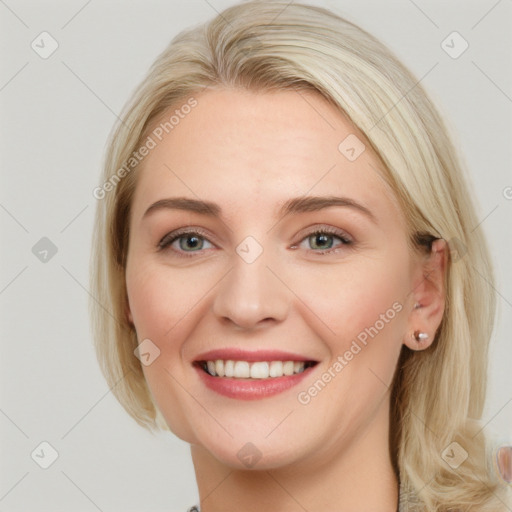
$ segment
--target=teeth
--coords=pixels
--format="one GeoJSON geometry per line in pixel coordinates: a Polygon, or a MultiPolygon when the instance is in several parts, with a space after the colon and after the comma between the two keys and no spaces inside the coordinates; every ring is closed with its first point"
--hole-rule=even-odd
{"type": "Polygon", "coordinates": [[[215,363],[215,372],[217,376],[223,377],[225,373],[224,366],[224,361],[222,360],[216,360],[215,363]]]}
{"type": "Polygon", "coordinates": [[[250,377],[254,379],[261,379],[268,378],[269,376],[269,364],[266,362],[256,362],[251,365],[250,370],[250,377]]]}
{"type": "Polygon", "coordinates": [[[244,361],[236,361],[234,368],[234,377],[241,378],[249,378],[250,376],[250,366],[248,362],[244,361]]]}
{"type": "Polygon", "coordinates": [[[257,362],[237,361],[229,360],[206,361],[205,369],[211,376],[242,378],[262,379],[289,376],[303,372],[306,368],[310,366],[310,363],[295,361],[273,361],[267,362],[265,361],[257,362]]]}
{"type": "Polygon", "coordinates": [[[207,368],[208,372],[212,375],[216,375],[215,366],[216,366],[214,361],[208,361],[207,364],[207,368]]]}
{"type": "MultiPolygon", "coordinates": [[[[226,361],[221,361],[224,365],[225,378],[226,377],[233,377],[234,375],[234,361],[232,360],[228,360],[226,361]]],[[[211,374],[216,376],[216,373],[211,374]]]]}
{"type": "Polygon", "coordinates": [[[283,375],[283,363],[280,361],[272,361],[270,365],[269,374],[270,377],[279,377],[283,375]]]}
{"type": "Polygon", "coordinates": [[[285,361],[283,365],[283,373],[286,377],[287,376],[293,375],[294,371],[294,362],[292,361],[285,361]]]}

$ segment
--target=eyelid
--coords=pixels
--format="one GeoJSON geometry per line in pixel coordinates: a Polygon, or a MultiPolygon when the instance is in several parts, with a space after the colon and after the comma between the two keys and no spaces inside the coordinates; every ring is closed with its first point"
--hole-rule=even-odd
{"type": "MultiPolygon", "coordinates": [[[[164,250],[168,248],[175,240],[185,235],[196,235],[204,239],[213,245],[215,245],[209,238],[210,234],[201,228],[189,226],[190,227],[184,227],[168,233],[161,238],[156,247],[160,250],[164,250]]],[[[179,253],[184,255],[184,251],[174,251],[179,253]]],[[[192,253],[197,251],[191,251],[192,253]]]]}
{"type": "Polygon", "coordinates": [[[354,245],[354,238],[344,230],[328,225],[318,225],[314,226],[310,226],[300,234],[299,241],[291,246],[292,251],[299,249],[301,244],[305,242],[308,238],[317,234],[326,234],[338,238],[342,243],[338,245],[325,250],[306,249],[307,253],[313,256],[319,256],[321,257],[325,255],[335,254],[342,250],[346,250],[350,248],[354,245]]]}
{"type": "MultiPolygon", "coordinates": [[[[355,242],[354,238],[347,232],[345,230],[330,225],[318,224],[319,225],[314,225],[304,229],[297,235],[298,241],[301,242],[306,238],[315,234],[320,233],[324,233],[336,236],[343,240],[345,240],[350,243],[355,242]]],[[[297,245],[296,243],[292,245],[297,245]]]]}
{"type": "MultiPolygon", "coordinates": [[[[307,238],[316,234],[327,234],[338,238],[343,241],[342,246],[348,246],[354,243],[353,237],[343,230],[334,226],[318,224],[319,225],[310,226],[302,230],[298,242],[291,245],[291,249],[297,249],[299,244],[306,240],[307,238]]],[[[170,247],[173,242],[185,235],[196,235],[215,246],[215,245],[210,239],[210,234],[201,228],[188,226],[176,230],[166,234],[158,243],[157,249],[163,251],[170,247]]],[[[190,257],[204,252],[206,250],[190,251],[182,251],[173,249],[174,252],[183,257],[190,257]]],[[[308,252],[319,255],[335,252],[340,247],[335,247],[327,250],[318,250],[308,249],[308,252]]]]}

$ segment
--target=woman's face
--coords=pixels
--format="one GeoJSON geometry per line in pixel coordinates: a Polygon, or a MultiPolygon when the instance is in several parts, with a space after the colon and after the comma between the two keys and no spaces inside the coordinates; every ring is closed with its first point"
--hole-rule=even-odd
{"type": "Polygon", "coordinates": [[[134,323],[143,356],[143,368],[150,390],[170,427],[183,440],[202,447],[231,467],[250,467],[249,459],[257,462],[259,468],[270,468],[303,461],[310,463],[346,450],[358,437],[369,435],[387,439],[389,390],[401,346],[413,327],[414,287],[423,279],[420,267],[408,248],[405,221],[381,173],[382,165],[360,133],[336,109],[315,93],[284,91],[259,93],[237,90],[209,90],[195,96],[197,102],[162,138],[143,160],[132,205],[126,277],[130,320],[134,323]]]}

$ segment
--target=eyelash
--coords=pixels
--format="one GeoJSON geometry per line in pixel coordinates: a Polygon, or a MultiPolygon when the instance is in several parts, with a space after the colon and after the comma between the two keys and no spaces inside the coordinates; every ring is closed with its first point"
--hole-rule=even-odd
{"type": "MultiPolygon", "coordinates": [[[[292,249],[297,249],[300,244],[305,240],[313,236],[324,234],[332,236],[339,239],[342,243],[341,245],[348,246],[353,245],[354,242],[346,233],[339,229],[328,226],[323,226],[325,227],[317,228],[308,233],[301,239],[299,243],[292,246],[292,249]]],[[[195,228],[166,234],[160,241],[157,247],[161,252],[171,246],[175,241],[188,236],[195,236],[199,238],[204,239],[211,243],[207,238],[207,234],[199,229],[195,228]]],[[[329,254],[337,251],[341,246],[337,246],[326,250],[319,250],[309,249],[317,255],[329,254]]],[[[180,257],[194,257],[196,253],[202,252],[202,250],[188,252],[179,250],[173,249],[180,257]]]]}

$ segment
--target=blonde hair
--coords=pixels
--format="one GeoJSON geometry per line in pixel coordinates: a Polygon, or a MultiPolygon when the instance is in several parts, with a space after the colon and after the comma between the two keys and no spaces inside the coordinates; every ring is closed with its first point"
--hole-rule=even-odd
{"type": "Polygon", "coordinates": [[[412,246],[428,248],[434,238],[444,238],[453,249],[446,277],[446,310],[433,346],[424,351],[411,351],[404,346],[397,367],[391,395],[391,454],[404,491],[418,496],[418,510],[441,511],[472,508],[481,511],[502,510],[505,491],[488,467],[489,456],[480,422],[485,398],[487,354],[494,318],[493,276],[488,251],[471,201],[461,165],[442,120],[416,78],[374,37],[350,22],[322,8],[291,3],[250,1],[227,9],[209,23],[181,32],[157,59],[122,114],[123,121],[111,135],[102,178],[104,186],[96,188],[97,206],[91,273],[93,327],[98,360],[111,390],[128,413],[140,424],[152,430],[168,428],[152,397],[134,350],[138,344],[136,333],[126,318],[125,269],[131,201],[136,184],[137,165],[125,166],[145,141],[152,124],[171,107],[184,103],[206,87],[239,87],[254,90],[315,90],[343,112],[364,134],[385,165],[386,180],[391,184],[408,220],[412,246]],[[443,451],[455,441],[469,456],[456,470],[443,460],[443,451]]]}

